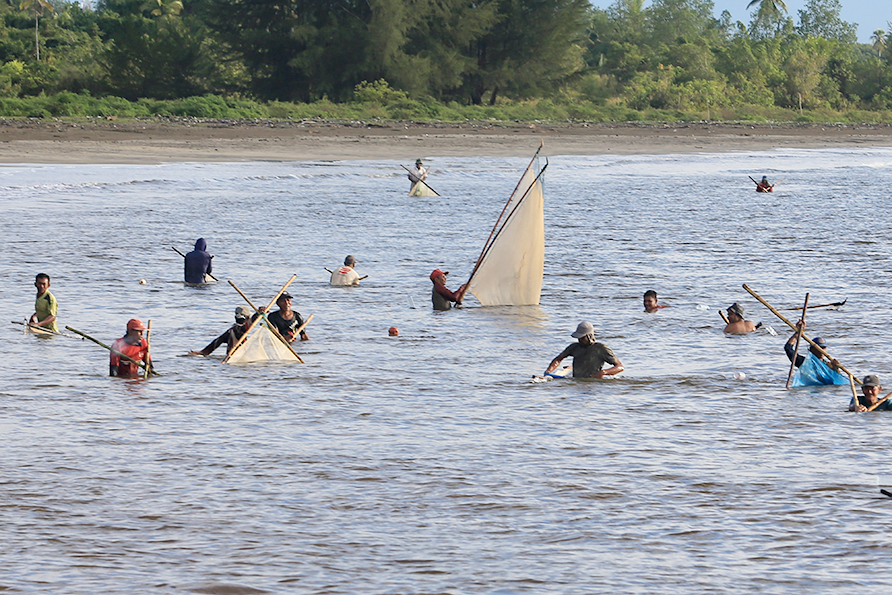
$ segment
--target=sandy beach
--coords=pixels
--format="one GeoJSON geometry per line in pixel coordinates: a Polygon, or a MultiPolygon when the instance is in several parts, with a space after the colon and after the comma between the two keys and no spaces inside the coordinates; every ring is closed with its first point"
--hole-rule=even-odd
{"type": "Polygon", "coordinates": [[[892,125],[765,125],[694,123],[671,125],[617,124],[565,125],[524,124],[511,127],[481,124],[363,123],[336,123],[317,121],[216,121],[149,119],[120,121],[100,120],[86,122],[0,121],[0,163],[86,163],[109,164],[228,161],[294,161],[391,159],[408,160],[445,156],[527,156],[544,140],[548,155],[653,154],[748,151],[764,151],[779,148],[892,147],[892,125]]]}

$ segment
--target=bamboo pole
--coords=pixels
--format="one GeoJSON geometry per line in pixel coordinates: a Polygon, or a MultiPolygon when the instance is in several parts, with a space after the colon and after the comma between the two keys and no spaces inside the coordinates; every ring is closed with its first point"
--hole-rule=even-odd
{"type": "Polygon", "coordinates": [[[723,310],[719,310],[719,313],[726,325],[731,323],[729,321],[729,320],[723,310]]]}
{"type": "MultiPolygon", "coordinates": [[[[775,315],[792,329],[798,330],[796,326],[792,323],[746,284],[743,284],[743,288],[764,305],[775,315]]],[[[829,353],[810,339],[804,333],[800,336],[819,352],[829,360],[833,360],[829,353]]],[[[841,364],[837,362],[839,370],[850,376],[850,378],[854,378],[853,374],[841,364]]],[[[860,384],[860,381],[856,380],[854,381],[860,384]]]]}
{"type": "MultiPolygon", "coordinates": [[[[111,352],[116,354],[120,357],[129,361],[139,367],[145,369],[147,365],[143,362],[140,362],[123,354],[116,351],[107,345],[96,339],[67,325],[65,328],[97,344],[111,352]]],[[[158,376],[160,376],[160,374],[151,369],[151,374],[158,376]]]]}
{"type": "MultiPolygon", "coordinates": [[[[186,255],[180,251],[180,250],[175,247],[172,247],[173,251],[174,250],[181,256],[185,259],[186,255]]],[[[206,275],[215,281],[219,281],[215,276],[210,273],[206,273],[206,275]]]]}
{"type": "MultiPolygon", "coordinates": [[[[837,302],[817,305],[813,305],[809,306],[809,309],[815,309],[827,307],[838,307],[842,306],[847,302],[847,298],[841,302],[837,302]]],[[[801,308],[797,307],[791,308],[782,308],[778,310],[786,311],[795,310],[797,311],[801,308]]]]}
{"type": "MultiPolygon", "coordinates": [[[[793,373],[795,368],[795,364],[798,354],[798,350],[802,333],[802,328],[799,328],[796,333],[796,339],[793,357],[792,356],[791,364],[786,383],[785,388],[789,389],[793,373]]],[[[802,310],[801,322],[802,322],[804,326],[810,293],[806,293],[805,300],[802,310]]]]}
{"type": "Polygon", "coordinates": [[[855,409],[857,409],[860,403],[858,398],[855,386],[855,381],[854,377],[850,372],[849,377],[851,390],[852,392],[855,409]]]}
{"type": "Polygon", "coordinates": [[[146,337],[145,335],[146,345],[146,366],[144,372],[144,377],[148,378],[151,372],[153,367],[151,362],[150,347],[151,319],[147,321],[146,337]]]}

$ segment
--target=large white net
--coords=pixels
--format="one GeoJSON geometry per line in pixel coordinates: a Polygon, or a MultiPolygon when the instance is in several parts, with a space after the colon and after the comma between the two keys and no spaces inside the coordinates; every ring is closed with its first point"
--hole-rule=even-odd
{"type": "Polygon", "coordinates": [[[544,196],[541,178],[537,178],[531,164],[524,173],[504,212],[503,219],[497,227],[477,269],[470,282],[469,290],[484,306],[507,305],[539,305],[543,279],[544,259],[544,196]]]}
{"type": "Polygon", "coordinates": [[[233,365],[268,361],[291,362],[300,362],[296,355],[268,328],[267,323],[265,320],[258,322],[250,333],[248,338],[233,351],[226,362],[233,365]]]}
{"type": "Polygon", "coordinates": [[[412,187],[409,193],[409,196],[416,197],[422,197],[437,196],[436,192],[432,190],[429,186],[422,181],[417,181],[412,187]]]}

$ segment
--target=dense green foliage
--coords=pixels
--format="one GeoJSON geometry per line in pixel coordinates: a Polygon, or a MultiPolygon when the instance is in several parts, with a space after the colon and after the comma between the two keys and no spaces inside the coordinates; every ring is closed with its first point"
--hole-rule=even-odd
{"type": "Polygon", "coordinates": [[[809,0],[795,23],[782,0],[752,0],[750,24],[732,23],[727,12],[715,19],[711,0],[655,0],[645,9],[643,0],[617,0],[608,10],[593,9],[586,0],[236,0],[103,0],[91,10],[59,0],[14,0],[0,4],[0,116],[117,116],[185,115],[214,118],[314,117],[455,120],[474,119],[537,119],[618,120],[695,118],[720,119],[878,120],[892,111],[892,34],[877,27],[870,45],[856,43],[854,26],[841,20],[839,0],[809,0]]]}

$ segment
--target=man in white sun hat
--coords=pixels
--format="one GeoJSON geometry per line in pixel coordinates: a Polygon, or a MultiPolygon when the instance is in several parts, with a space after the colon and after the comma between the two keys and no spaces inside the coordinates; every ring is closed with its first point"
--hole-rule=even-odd
{"type": "Polygon", "coordinates": [[[618,374],[624,370],[622,363],[607,346],[595,341],[594,328],[590,322],[585,321],[578,324],[575,332],[571,333],[572,337],[577,339],[577,343],[572,343],[565,349],[549,364],[544,373],[546,375],[552,373],[560,364],[562,360],[569,356],[573,357],[573,378],[601,378],[605,376],[618,374]],[[602,369],[605,363],[613,367],[602,369]]]}

